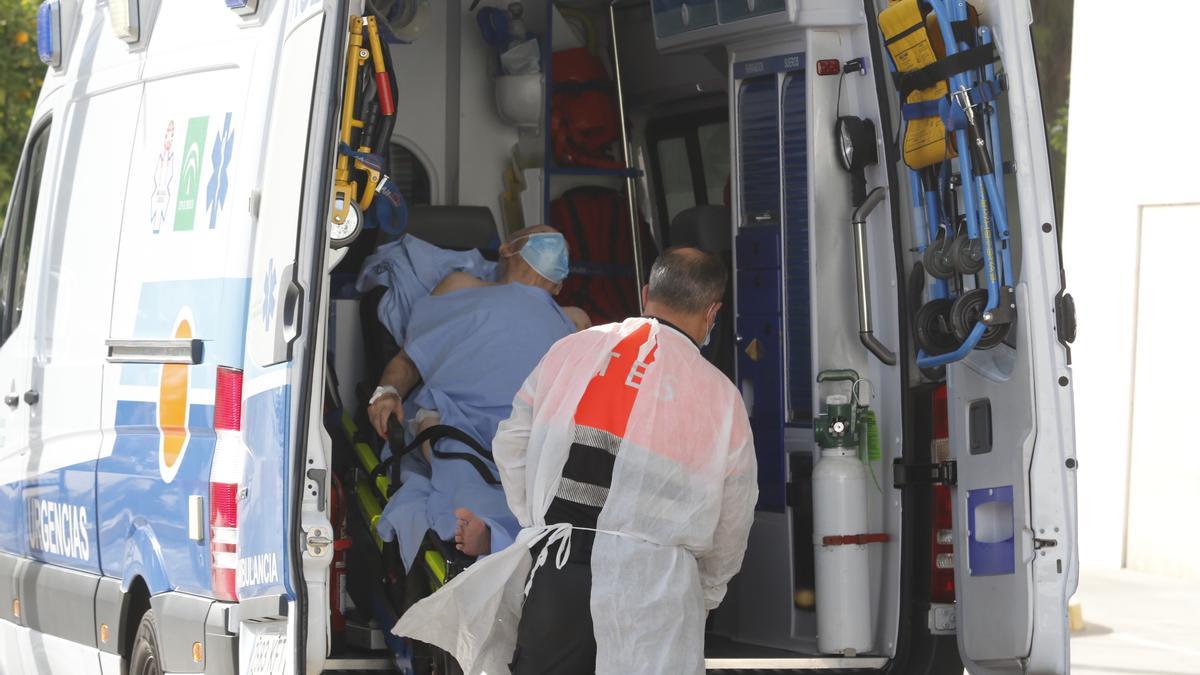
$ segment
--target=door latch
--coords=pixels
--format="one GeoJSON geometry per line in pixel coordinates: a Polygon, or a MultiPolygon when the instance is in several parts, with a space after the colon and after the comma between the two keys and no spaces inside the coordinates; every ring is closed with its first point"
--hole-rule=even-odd
{"type": "Polygon", "coordinates": [[[902,488],[915,485],[929,485],[934,484],[957,485],[957,469],[956,462],[952,460],[929,464],[905,463],[900,459],[896,459],[893,465],[893,484],[895,488],[902,488]]]}
{"type": "Polygon", "coordinates": [[[319,557],[323,555],[327,549],[331,547],[333,542],[322,527],[317,527],[306,531],[306,546],[308,554],[314,557],[319,557]]]}

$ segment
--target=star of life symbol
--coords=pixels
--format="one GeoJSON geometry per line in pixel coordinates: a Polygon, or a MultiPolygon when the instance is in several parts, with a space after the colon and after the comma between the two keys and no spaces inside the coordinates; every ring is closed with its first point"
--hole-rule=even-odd
{"type": "Polygon", "coordinates": [[[215,228],[217,215],[225,202],[229,186],[228,171],[231,160],[234,138],[234,132],[231,126],[232,113],[226,112],[224,120],[224,128],[218,132],[214,142],[211,155],[213,170],[206,192],[206,204],[210,217],[210,229],[215,228]]]}
{"type": "Polygon", "coordinates": [[[153,178],[154,182],[154,188],[151,198],[151,219],[153,232],[158,233],[167,217],[168,206],[171,198],[171,187],[174,179],[173,170],[174,154],[173,150],[174,124],[173,120],[167,123],[162,148],[159,155],[153,178]]]}
{"type": "Polygon", "coordinates": [[[269,332],[275,317],[276,295],[277,282],[274,258],[268,260],[268,268],[263,283],[263,301],[262,308],[263,330],[269,332]]]}

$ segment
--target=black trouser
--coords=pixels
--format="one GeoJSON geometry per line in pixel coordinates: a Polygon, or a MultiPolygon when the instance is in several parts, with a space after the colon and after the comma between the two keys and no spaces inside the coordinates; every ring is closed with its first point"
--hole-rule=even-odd
{"type": "Polygon", "coordinates": [[[595,672],[596,655],[597,649],[590,610],[591,568],[588,562],[568,562],[560,571],[555,564],[553,550],[546,563],[536,572],[530,592],[524,604],[512,666],[512,675],[577,675],[595,672]]]}

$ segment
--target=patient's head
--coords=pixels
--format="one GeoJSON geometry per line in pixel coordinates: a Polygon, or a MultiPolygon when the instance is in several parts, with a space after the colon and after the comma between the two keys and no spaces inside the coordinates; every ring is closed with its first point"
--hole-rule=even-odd
{"type": "Polygon", "coordinates": [[[561,283],[567,275],[568,269],[567,245],[564,236],[553,228],[545,225],[538,225],[513,232],[500,248],[500,263],[499,282],[504,283],[519,283],[542,288],[555,295],[561,288],[561,283]]]}

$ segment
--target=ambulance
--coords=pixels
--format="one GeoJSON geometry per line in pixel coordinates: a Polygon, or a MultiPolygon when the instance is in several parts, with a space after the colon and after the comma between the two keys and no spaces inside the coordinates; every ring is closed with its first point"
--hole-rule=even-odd
{"type": "Polygon", "coordinates": [[[702,246],[728,262],[732,287],[706,355],[741,388],[755,437],[760,496],[744,562],[706,628],[709,671],[1069,672],[1067,602],[1077,584],[1075,454],[1070,353],[1076,320],[1064,278],[1027,0],[944,0],[43,0],[36,41],[47,70],[17,174],[0,244],[0,674],[459,672],[451,657],[392,634],[387,593],[351,596],[350,582],[403,572],[363,568],[355,549],[383,551],[371,528],[389,477],[351,466],[365,457],[359,415],[379,377],[371,294],[359,290],[366,258],[398,236],[489,256],[508,232],[542,222],[559,228],[571,244],[573,287],[563,292],[599,320],[633,315],[654,254],[672,245],[702,246]]]}

